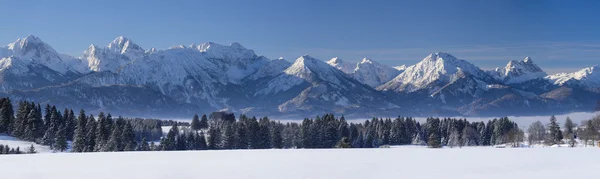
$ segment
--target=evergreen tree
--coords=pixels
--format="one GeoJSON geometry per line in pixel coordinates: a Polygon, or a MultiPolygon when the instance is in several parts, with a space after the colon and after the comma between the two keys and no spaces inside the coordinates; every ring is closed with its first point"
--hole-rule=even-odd
{"type": "Polygon", "coordinates": [[[192,130],[196,131],[202,129],[202,126],[201,126],[199,118],[197,114],[196,113],[193,117],[192,122],[191,120],[191,124],[190,126],[192,130]]]}
{"type": "Polygon", "coordinates": [[[0,100],[0,133],[5,133],[9,134],[13,131],[11,131],[13,125],[14,117],[14,113],[12,103],[10,99],[8,98],[3,98],[1,99],[0,100]]]}
{"type": "Polygon", "coordinates": [[[270,143],[270,129],[269,124],[270,126],[270,120],[266,117],[264,117],[260,119],[258,125],[259,126],[258,130],[259,146],[257,146],[261,149],[265,149],[270,148],[271,144],[270,143]]]}
{"type": "Polygon", "coordinates": [[[130,122],[126,122],[126,123],[122,132],[122,139],[124,150],[125,151],[133,151],[136,149],[137,145],[136,141],[135,140],[135,133],[133,130],[133,128],[130,122]]]}
{"type": "Polygon", "coordinates": [[[85,140],[86,142],[84,152],[92,152],[96,151],[95,146],[96,148],[96,135],[97,123],[93,115],[89,115],[88,120],[85,128],[86,128],[85,140]]]}
{"type": "Polygon", "coordinates": [[[259,134],[260,128],[257,121],[256,117],[252,117],[252,118],[246,120],[247,132],[249,146],[248,148],[252,149],[256,149],[260,148],[261,138],[260,140],[259,134]]]}
{"type": "Polygon", "coordinates": [[[177,146],[176,139],[179,134],[179,130],[176,122],[171,128],[167,134],[167,136],[161,140],[160,146],[162,147],[162,150],[166,150],[168,151],[177,149],[177,146]]]}
{"type": "Polygon", "coordinates": [[[142,140],[138,148],[138,151],[150,151],[150,146],[147,141],[145,137],[143,138],[142,139],[142,140]]]}
{"type": "MultiPolygon", "coordinates": [[[[79,115],[77,118],[77,124],[75,128],[74,137],[72,145],[72,149],[71,152],[84,152],[86,147],[87,142],[86,138],[87,132],[86,128],[87,124],[87,117],[84,110],[80,110],[79,115]]],[[[66,115],[65,119],[68,120],[68,115],[66,115]]],[[[68,114],[68,110],[64,110],[67,112],[68,114]]]]}
{"type": "Polygon", "coordinates": [[[207,129],[209,128],[208,119],[206,115],[202,115],[199,125],[200,129],[207,129]]]}
{"type": "Polygon", "coordinates": [[[440,148],[442,147],[441,140],[440,129],[439,131],[440,125],[440,120],[436,118],[429,118],[427,119],[428,135],[428,139],[427,143],[430,148],[440,148]]]}
{"type": "Polygon", "coordinates": [[[349,139],[347,137],[343,137],[336,145],[335,148],[352,148],[352,144],[351,146],[349,139]]]}
{"type": "Polygon", "coordinates": [[[564,130],[563,134],[566,139],[567,139],[570,146],[570,147],[574,147],[576,143],[576,140],[575,140],[577,137],[575,131],[576,124],[568,117],[567,116],[564,126],[564,130]]]}
{"type": "Polygon", "coordinates": [[[219,129],[215,127],[210,127],[208,130],[208,139],[207,143],[208,145],[208,149],[212,149],[212,150],[221,148],[220,147],[219,144],[221,142],[220,139],[221,133],[219,129]]]}
{"type": "MultiPolygon", "coordinates": [[[[249,141],[247,133],[246,123],[242,121],[241,121],[235,125],[236,129],[235,133],[236,147],[238,149],[247,149],[249,146],[249,141]]],[[[245,115],[243,115],[239,118],[241,118],[245,115]]],[[[247,120],[249,119],[245,119],[243,120],[247,120]]]]}
{"type": "Polygon", "coordinates": [[[28,149],[27,148],[27,153],[30,154],[32,154],[37,153],[37,152],[33,144],[32,143],[28,149]]]}
{"type": "Polygon", "coordinates": [[[100,151],[104,146],[107,142],[109,140],[111,131],[109,122],[110,123],[111,123],[105,116],[103,112],[100,112],[98,116],[98,123],[96,126],[96,133],[95,140],[96,146],[94,147],[96,151],[100,151]]]}
{"type": "Polygon", "coordinates": [[[236,123],[229,122],[225,122],[223,127],[221,139],[222,140],[222,144],[221,145],[223,149],[234,149],[237,145],[237,143],[235,139],[236,138],[235,134],[236,132],[234,124],[236,123]]]}
{"type": "Polygon", "coordinates": [[[272,122],[270,134],[270,140],[271,148],[283,148],[283,143],[282,132],[281,134],[282,130],[281,127],[283,126],[279,123],[272,122]]]}
{"type": "Polygon", "coordinates": [[[206,138],[203,132],[198,133],[200,134],[196,133],[196,137],[195,138],[196,140],[197,150],[203,150],[207,149],[207,145],[206,138]]]}
{"type": "Polygon", "coordinates": [[[54,149],[62,152],[66,150],[68,146],[67,140],[66,137],[66,127],[64,126],[60,126],[56,134],[56,138],[55,141],[56,141],[54,149]]]}
{"type": "Polygon", "coordinates": [[[550,145],[559,144],[563,138],[563,136],[559,125],[556,120],[556,118],[553,114],[550,119],[550,123],[548,126],[549,134],[547,143],[550,145]]]}

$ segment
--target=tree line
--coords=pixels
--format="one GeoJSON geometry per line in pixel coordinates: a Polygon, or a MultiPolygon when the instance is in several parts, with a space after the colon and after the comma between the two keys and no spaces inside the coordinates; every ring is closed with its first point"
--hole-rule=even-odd
{"type": "Polygon", "coordinates": [[[527,130],[528,136],[527,140],[530,145],[544,145],[548,146],[566,144],[571,147],[575,147],[578,142],[580,142],[585,146],[590,145],[594,146],[596,141],[600,140],[600,116],[596,116],[589,120],[583,121],[579,126],[576,124],[568,117],[566,119],[562,129],[555,116],[551,116],[549,123],[545,125],[539,121],[532,123],[527,130]]]}
{"type": "Polygon", "coordinates": [[[487,146],[508,143],[518,143],[524,141],[524,132],[518,128],[518,125],[507,118],[494,119],[486,123],[482,122],[469,122],[465,119],[447,118],[428,118],[425,124],[421,124],[413,118],[409,117],[385,118],[374,118],[361,123],[348,123],[342,115],[339,119],[332,114],[327,114],[322,117],[318,116],[313,119],[306,118],[300,123],[291,122],[283,123],[271,120],[267,117],[259,118],[242,115],[237,120],[232,113],[216,112],[209,116],[203,115],[202,117],[194,116],[189,128],[183,128],[177,125],[173,125],[166,136],[158,144],[146,149],[153,150],[168,150],[245,149],[296,148],[375,148],[388,145],[405,145],[409,144],[426,145],[432,148],[438,148],[444,146],[487,146]]]}
{"type": "Polygon", "coordinates": [[[72,141],[70,148],[72,152],[94,152],[117,151],[132,151],[136,150],[142,146],[138,141],[147,138],[150,140],[159,140],[162,136],[162,123],[178,123],[174,121],[163,121],[155,119],[129,119],[121,117],[113,118],[110,113],[106,115],[101,111],[96,118],[92,115],[86,115],[85,110],[80,110],[77,117],[71,109],[65,109],[62,113],[54,106],[46,105],[43,110],[39,104],[24,101],[17,103],[17,108],[16,113],[13,109],[12,101],[8,98],[0,98],[0,133],[4,133],[26,141],[31,141],[39,144],[48,146],[52,149],[58,151],[64,151],[68,149],[69,145],[68,141],[72,141]]]}

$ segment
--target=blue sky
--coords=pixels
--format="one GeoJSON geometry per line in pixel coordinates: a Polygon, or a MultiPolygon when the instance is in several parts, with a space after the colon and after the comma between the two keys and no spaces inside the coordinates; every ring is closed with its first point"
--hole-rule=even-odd
{"type": "Polygon", "coordinates": [[[181,44],[201,43],[209,41],[224,44],[238,42],[259,54],[272,58],[282,56],[291,61],[305,53],[324,60],[337,56],[349,61],[358,61],[366,56],[382,63],[391,65],[414,64],[430,53],[441,51],[450,53],[484,68],[503,66],[510,60],[520,60],[529,55],[534,61],[551,73],[558,71],[570,71],[599,63],[600,41],[600,12],[595,8],[600,7],[600,1],[529,1],[493,0],[479,1],[471,0],[444,1],[335,1],[290,0],[280,1],[230,1],[226,0],[200,1],[153,0],[145,1],[118,1],[110,0],[96,1],[64,0],[58,1],[36,0],[0,0],[0,11],[3,17],[0,23],[0,43],[7,44],[19,38],[32,34],[38,36],[62,53],[78,56],[91,44],[105,45],[118,36],[126,36],[146,49],[154,47],[162,49],[181,44]]]}

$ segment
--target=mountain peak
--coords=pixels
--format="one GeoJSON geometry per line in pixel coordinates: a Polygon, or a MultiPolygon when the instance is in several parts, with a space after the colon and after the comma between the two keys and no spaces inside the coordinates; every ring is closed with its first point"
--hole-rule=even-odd
{"type": "Polygon", "coordinates": [[[387,83],[377,88],[382,90],[401,91],[408,91],[410,92],[425,88],[434,83],[443,84],[447,84],[459,78],[461,74],[468,74],[473,76],[478,79],[481,79],[485,81],[490,80],[489,76],[479,68],[472,64],[463,60],[460,60],[447,53],[439,52],[430,54],[418,63],[409,67],[403,72],[395,78],[387,83]]]}
{"type": "Polygon", "coordinates": [[[375,62],[370,59],[365,57],[365,59],[364,57],[360,63],[362,64],[367,63],[377,63],[375,62]]]}
{"type": "Polygon", "coordinates": [[[489,72],[493,77],[503,82],[508,83],[518,83],[526,81],[533,79],[546,77],[548,75],[540,67],[533,63],[530,57],[526,57],[523,61],[519,61],[513,60],[509,61],[505,68],[497,68],[493,71],[489,72]]]}
{"type": "Polygon", "coordinates": [[[107,46],[109,50],[122,54],[127,54],[128,52],[137,53],[144,52],[144,50],[139,46],[129,39],[123,36],[120,36],[116,38],[107,46]]]}
{"type": "Polygon", "coordinates": [[[328,61],[327,60],[327,64],[336,68],[347,74],[349,74],[353,73],[357,65],[346,62],[340,58],[339,57],[335,57],[328,61]]]}

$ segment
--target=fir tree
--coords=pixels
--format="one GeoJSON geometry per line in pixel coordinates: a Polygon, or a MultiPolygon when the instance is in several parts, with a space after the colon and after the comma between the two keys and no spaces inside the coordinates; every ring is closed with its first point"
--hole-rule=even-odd
{"type": "Polygon", "coordinates": [[[207,140],[208,149],[212,149],[212,150],[221,148],[219,147],[221,133],[219,129],[215,127],[210,127],[208,130],[208,142],[207,140]]]}
{"type": "Polygon", "coordinates": [[[66,136],[66,127],[64,126],[60,126],[56,134],[56,138],[55,141],[56,141],[54,149],[62,152],[66,150],[68,146],[66,136]]]}
{"type": "Polygon", "coordinates": [[[85,128],[87,129],[85,136],[85,140],[86,142],[84,152],[92,152],[96,151],[96,135],[97,123],[93,115],[89,115],[88,120],[85,128]]]}
{"type": "Polygon", "coordinates": [[[147,141],[145,137],[143,138],[142,139],[142,140],[138,148],[138,151],[150,151],[150,146],[147,141]]]}
{"type": "Polygon", "coordinates": [[[3,98],[1,99],[0,100],[0,133],[5,133],[9,134],[13,131],[11,131],[13,125],[14,117],[14,113],[12,103],[10,99],[8,98],[3,98]]]}
{"type": "Polygon", "coordinates": [[[547,143],[550,145],[559,144],[563,137],[560,127],[556,120],[556,118],[553,114],[550,119],[550,123],[548,126],[549,134],[547,143]]]}
{"type": "Polygon", "coordinates": [[[37,153],[37,152],[33,144],[32,143],[28,149],[27,148],[27,153],[30,154],[32,154],[37,153]]]}
{"type": "MultiPolygon", "coordinates": [[[[86,128],[87,124],[87,117],[84,110],[80,110],[79,115],[77,119],[77,124],[75,129],[72,149],[71,152],[84,152],[86,147],[87,142],[86,138],[87,132],[86,128]]],[[[68,112],[68,109],[64,111],[68,112]]],[[[67,117],[64,117],[68,119],[68,114],[67,117]]]]}
{"type": "Polygon", "coordinates": [[[135,133],[133,130],[133,128],[130,122],[126,122],[126,123],[124,126],[124,128],[122,134],[124,136],[122,136],[124,151],[134,151],[137,145],[136,141],[135,140],[135,133]]]}
{"type": "Polygon", "coordinates": [[[439,129],[440,127],[440,120],[436,118],[428,118],[427,120],[428,138],[428,139],[427,143],[430,148],[441,148],[442,146],[441,141],[441,137],[439,129]]]}
{"type": "Polygon", "coordinates": [[[199,125],[200,129],[207,129],[209,128],[208,119],[206,115],[204,115],[206,114],[202,115],[199,125]]]}
{"type": "Polygon", "coordinates": [[[196,113],[193,117],[192,122],[191,120],[191,124],[190,126],[192,130],[196,131],[202,129],[202,126],[201,126],[199,118],[197,114],[196,113]]]}

